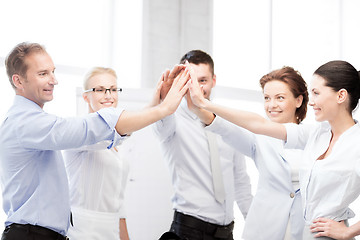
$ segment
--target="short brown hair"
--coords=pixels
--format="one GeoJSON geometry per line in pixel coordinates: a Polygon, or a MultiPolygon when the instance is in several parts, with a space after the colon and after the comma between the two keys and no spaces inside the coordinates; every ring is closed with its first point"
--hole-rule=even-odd
{"type": "Polygon", "coordinates": [[[285,66],[285,67],[273,71],[263,76],[260,80],[260,84],[263,90],[266,83],[267,83],[273,80],[277,80],[286,83],[289,87],[294,97],[296,98],[302,95],[303,99],[302,103],[300,107],[296,109],[295,115],[298,123],[302,122],[305,119],[307,111],[307,105],[309,100],[307,87],[306,83],[299,72],[294,70],[292,67],[285,66]]]}
{"type": "Polygon", "coordinates": [[[214,64],[213,60],[210,55],[203,51],[199,50],[193,50],[188,52],[181,58],[180,63],[183,64],[187,61],[190,63],[197,65],[201,64],[205,64],[209,65],[212,75],[214,75],[214,64]]]}
{"type": "Polygon", "coordinates": [[[6,58],[5,60],[5,64],[8,77],[11,84],[14,89],[16,89],[16,88],[12,80],[12,76],[15,74],[19,74],[21,76],[26,77],[26,74],[28,67],[25,62],[26,57],[36,52],[46,52],[45,47],[37,43],[32,43],[24,42],[15,46],[6,58]]]}

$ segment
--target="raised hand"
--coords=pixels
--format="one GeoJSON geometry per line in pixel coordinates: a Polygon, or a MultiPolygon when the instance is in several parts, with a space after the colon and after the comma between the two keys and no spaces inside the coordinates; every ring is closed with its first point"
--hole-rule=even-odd
{"type": "Polygon", "coordinates": [[[156,87],[155,92],[152,99],[148,105],[148,107],[153,107],[159,104],[160,104],[161,100],[160,98],[161,92],[162,87],[164,83],[164,77],[165,71],[161,76],[158,82],[156,87]]]}
{"type": "Polygon", "coordinates": [[[192,66],[187,66],[187,69],[189,69],[191,78],[191,80],[189,84],[190,95],[192,103],[196,106],[202,108],[204,107],[204,103],[209,100],[204,98],[204,94],[202,88],[199,84],[196,76],[191,67],[192,66]]]}
{"type": "Polygon", "coordinates": [[[182,98],[185,94],[188,89],[188,84],[187,84],[190,79],[190,74],[188,69],[182,70],[184,69],[182,69],[172,82],[171,88],[169,90],[164,100],[161,104],[162,105],[166,107],[171,113],[175,112],[177,108],[180,103],[182,98]]]}
{"type": "Polygon", "coordinates": [[[163,81],[162,86],[160,92],[160,99],[163,100],[164,100],[168,93],[172,85],[174,80],[185,68],[185,66],[180,64],[179,65],[175,65],[171,71],[167,69],[162,75],[161,77],[162,83],[163,81]]]}

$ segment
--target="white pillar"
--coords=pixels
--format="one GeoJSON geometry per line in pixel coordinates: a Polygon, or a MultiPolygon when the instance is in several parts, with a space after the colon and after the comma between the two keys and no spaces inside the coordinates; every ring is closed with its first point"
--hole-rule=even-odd
{"type": "Polygon", "coordinates": [[[200,49],[212,54],[212,36],[213,0],[143,0],[143,27],[142,74],[141,87],[154,87],[161,74],[166,68],[170,68],[179,62],[180,58],[187,52],[194,49],[200,49]]]}

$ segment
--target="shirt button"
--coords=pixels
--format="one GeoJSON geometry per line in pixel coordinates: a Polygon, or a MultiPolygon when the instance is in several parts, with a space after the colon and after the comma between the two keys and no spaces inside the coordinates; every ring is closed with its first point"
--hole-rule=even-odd
{"type": "Polygon", "coordinates": [[[292,197],[293,199],[295,195],[292,191],[290,194],[291,199],[292,197]]]}

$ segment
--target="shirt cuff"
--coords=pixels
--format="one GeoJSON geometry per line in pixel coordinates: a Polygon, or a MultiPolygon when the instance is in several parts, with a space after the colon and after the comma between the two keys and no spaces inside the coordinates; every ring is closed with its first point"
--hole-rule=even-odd
{"type": "Polygon", "coordinates": [[[226,131],[222,128],[227,124],[224,122],[225,120],[217,116],[215,116],[215,117],[211,124],[205,127],[205,129],[215,133],[219,133],[223,131],[226,131]]]}
{"type": "Polygon", "coordinates": [[[124,110],[125,109],[119,108],[105,108],[101,109],[97,112],[102,119],[106,122],[110,129],[112,129],[114,133],[113,137],[108,147],[107,148],[109,149],[119,144],[126,136],[127,135],[123,136],[119,135],[115,129],[116,123],[117,123],[120,116],[124,110]]]}

